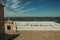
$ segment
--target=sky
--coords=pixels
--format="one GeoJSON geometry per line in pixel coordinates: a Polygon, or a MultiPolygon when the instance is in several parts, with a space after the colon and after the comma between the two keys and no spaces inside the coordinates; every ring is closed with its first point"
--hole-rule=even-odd
{"type": "Polygon", "coordinates": [[[4,17],[60,17],[60,0],[2,0],[3,5],[5,5],[4,10],[4,17]]]}

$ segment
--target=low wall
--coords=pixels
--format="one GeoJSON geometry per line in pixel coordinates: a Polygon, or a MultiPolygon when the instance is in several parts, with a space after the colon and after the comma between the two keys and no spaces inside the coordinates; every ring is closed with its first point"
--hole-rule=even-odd
{"type": "Polygon", "coordinates": [[[60,30],[60,24],[54,22],[48,21],[41,22],[39,21],[14,21],[14,28],[13,28],[15,31],[17,26],[17,30],[60,30]]]}

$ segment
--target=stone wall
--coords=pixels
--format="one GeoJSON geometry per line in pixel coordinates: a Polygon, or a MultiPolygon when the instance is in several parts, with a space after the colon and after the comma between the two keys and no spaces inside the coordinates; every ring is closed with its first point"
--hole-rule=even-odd
{"type": "Polygon", "coordinates": [[[1,3],[0,5],[0,29],[1,33],[4,33],[4,7],[1,3]]]}

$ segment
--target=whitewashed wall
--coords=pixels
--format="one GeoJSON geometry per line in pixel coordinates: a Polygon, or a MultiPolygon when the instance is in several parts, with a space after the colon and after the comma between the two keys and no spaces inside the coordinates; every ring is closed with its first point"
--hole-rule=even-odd
{"type": "Polygon", "coordinates": [[[17,26],[17,30],[60,30],[60,24],[54,22],[48,21],[41,22],[39,21],[14,21],[14,29],[15,31],[17,26]]]}

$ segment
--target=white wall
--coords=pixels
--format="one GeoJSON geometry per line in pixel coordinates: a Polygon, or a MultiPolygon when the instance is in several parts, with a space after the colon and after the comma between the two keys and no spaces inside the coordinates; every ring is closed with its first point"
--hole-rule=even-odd
{"type": "Polygon", "coordinates": [[[60,24],[54,22],[48,21],[41,22],[39,21],[14,21],[14,30],[16,30],[16,26],[18,30],[60,30],[60,24]]]}

